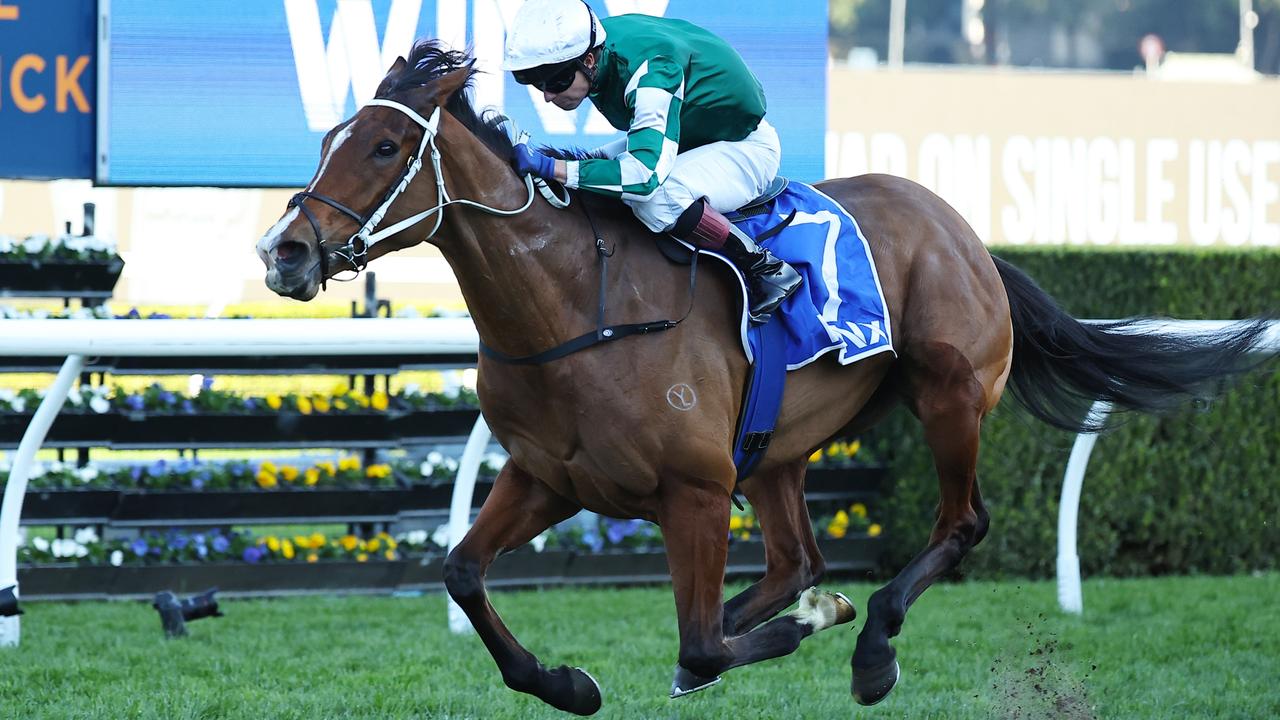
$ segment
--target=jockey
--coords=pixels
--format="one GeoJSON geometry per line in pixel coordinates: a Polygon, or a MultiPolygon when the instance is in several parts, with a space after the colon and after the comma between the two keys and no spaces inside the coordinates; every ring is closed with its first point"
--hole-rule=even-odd
{"type": "Polygon", "coordinates": [[[751,319],[761,323],[803,281],[799,274],[729,222],[721,212],[734,210],[762,194],[779,172],[781,151],[776,130],[764,119],[766,102],[761,85],[735,50],[719,37],[686,21],[639,15],[619,15],[601,21],[583,0],[527,0],[517,13],[507,36],[503,69],[512,71],[516,81],[542,91],[544,100],[570,112],[588,98],[611,124],[628,135],[598,150],[599,159],[556,160],[521,143],[516,146],[513,162],[518,173],[557,180],[566,186],[620,198],[652,232],[666,232],[691,244],[723,253],[747,278],[751,319]]]}

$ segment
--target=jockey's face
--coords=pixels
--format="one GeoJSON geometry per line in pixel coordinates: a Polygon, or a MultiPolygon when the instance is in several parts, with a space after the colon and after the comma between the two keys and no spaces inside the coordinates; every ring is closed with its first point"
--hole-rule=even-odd
{"type": "Polygon", "coordinates": [[[544,100],[555,105],[563,110],[570,111],[577,109],[588,95],[590,85],[588,77],[579,69],[575,74],[574,82],[565,90],[557,94],[543,89],[544,100]]]}
{"type": "MultiPolygon", "coordinates": [[[[571,111],[577,109],[589,94],[591,81],[583,71],[580,69],[575,72],[573,83],[566,89],[557,93],[543,89],[544,101],[554,104],[562,110],[571,111]]],[[[592,51],[582,58],[582,64],[589,68],[594,70],[597,62],[598,51],[592,51]]]]}

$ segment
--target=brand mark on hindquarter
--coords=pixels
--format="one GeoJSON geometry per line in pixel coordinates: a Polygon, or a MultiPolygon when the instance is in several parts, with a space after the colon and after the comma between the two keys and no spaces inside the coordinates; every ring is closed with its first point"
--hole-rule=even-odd
{"type": "Polygon", "coordinates": [[[682,383],[671,386],[667,392],[667,400],[670,405],[677,410],[686,412],[691,410],[695,407],[697,400],[695,392],[693,388],[687,384],[682,383]]]}

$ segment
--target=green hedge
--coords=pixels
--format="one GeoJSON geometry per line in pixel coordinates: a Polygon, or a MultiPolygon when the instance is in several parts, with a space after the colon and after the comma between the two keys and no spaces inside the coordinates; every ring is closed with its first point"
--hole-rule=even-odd
{"type": "MultiPolygon", "coordinates": [[[[1274,363],[1248,378],[1210,406],[1163,417],[1132,416],[1099,439],[1085,477],[1079,524],[1079,547],[1083,573],[1126,576],[1171,573],[1227,573],[1280,567],[1280,421],[1280,373],[1274,363]]],[[[1026,271],[1078,318],[1110,318],[1152,314],[1189,319],[1233,319],[1280,311],[1280,252],[1033,249],[1003,247],[993,252],[1026,271]]],[[[961,566],[965,575],[1049,577],[1055,572],[1057,514],[1063,474],[1074,436],[1048,428],[1024,414],[1009,394],[985,423],[978,478],[992,518],[990,533],[961,566]]],[[[918,422],[901,408],[870,433],[868,443],[892,468],[891,490],[881,509],[893,540],[886,570],[894,573],[925,545],[938,499],[937,480],[918,422]]]]}

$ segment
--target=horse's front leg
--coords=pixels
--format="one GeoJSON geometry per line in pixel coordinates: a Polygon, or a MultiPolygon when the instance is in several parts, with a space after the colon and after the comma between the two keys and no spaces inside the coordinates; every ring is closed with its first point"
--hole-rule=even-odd
{"type": "Polygon", "coordinates": [[[594,714],[601,707],[601,695],[598,684],[583,670],[564,666],[547,669],[515,639],[489,602],[484,585],[485,571],[499,553],[519,547],[552,525],[573,515],[580,508],[552,492],[542,483],[509,461],[501,471],[472,528],[448,556],[444,566],[444,580],[448,592],[465,613],[497,664],[507,685],[514,690],[530,694],[561,710],[582,715],[594,714]]]}
{"type": "Polygon", "coordinates": [[[671,690],[672,698],[685,695],[717,683],[721,671],[793,652],[804,638],[819,630],[854,619],[852,606],[841,597],[816,592],[806,593],[797,611],[773,620],[741,636],[726,638],[724,631],[723,583],[728,546],[729,494],[722,485],[689,478],[671,480],[662,492],[660,516],[676,602],[680,640],[679,661],[671,690]]]}

